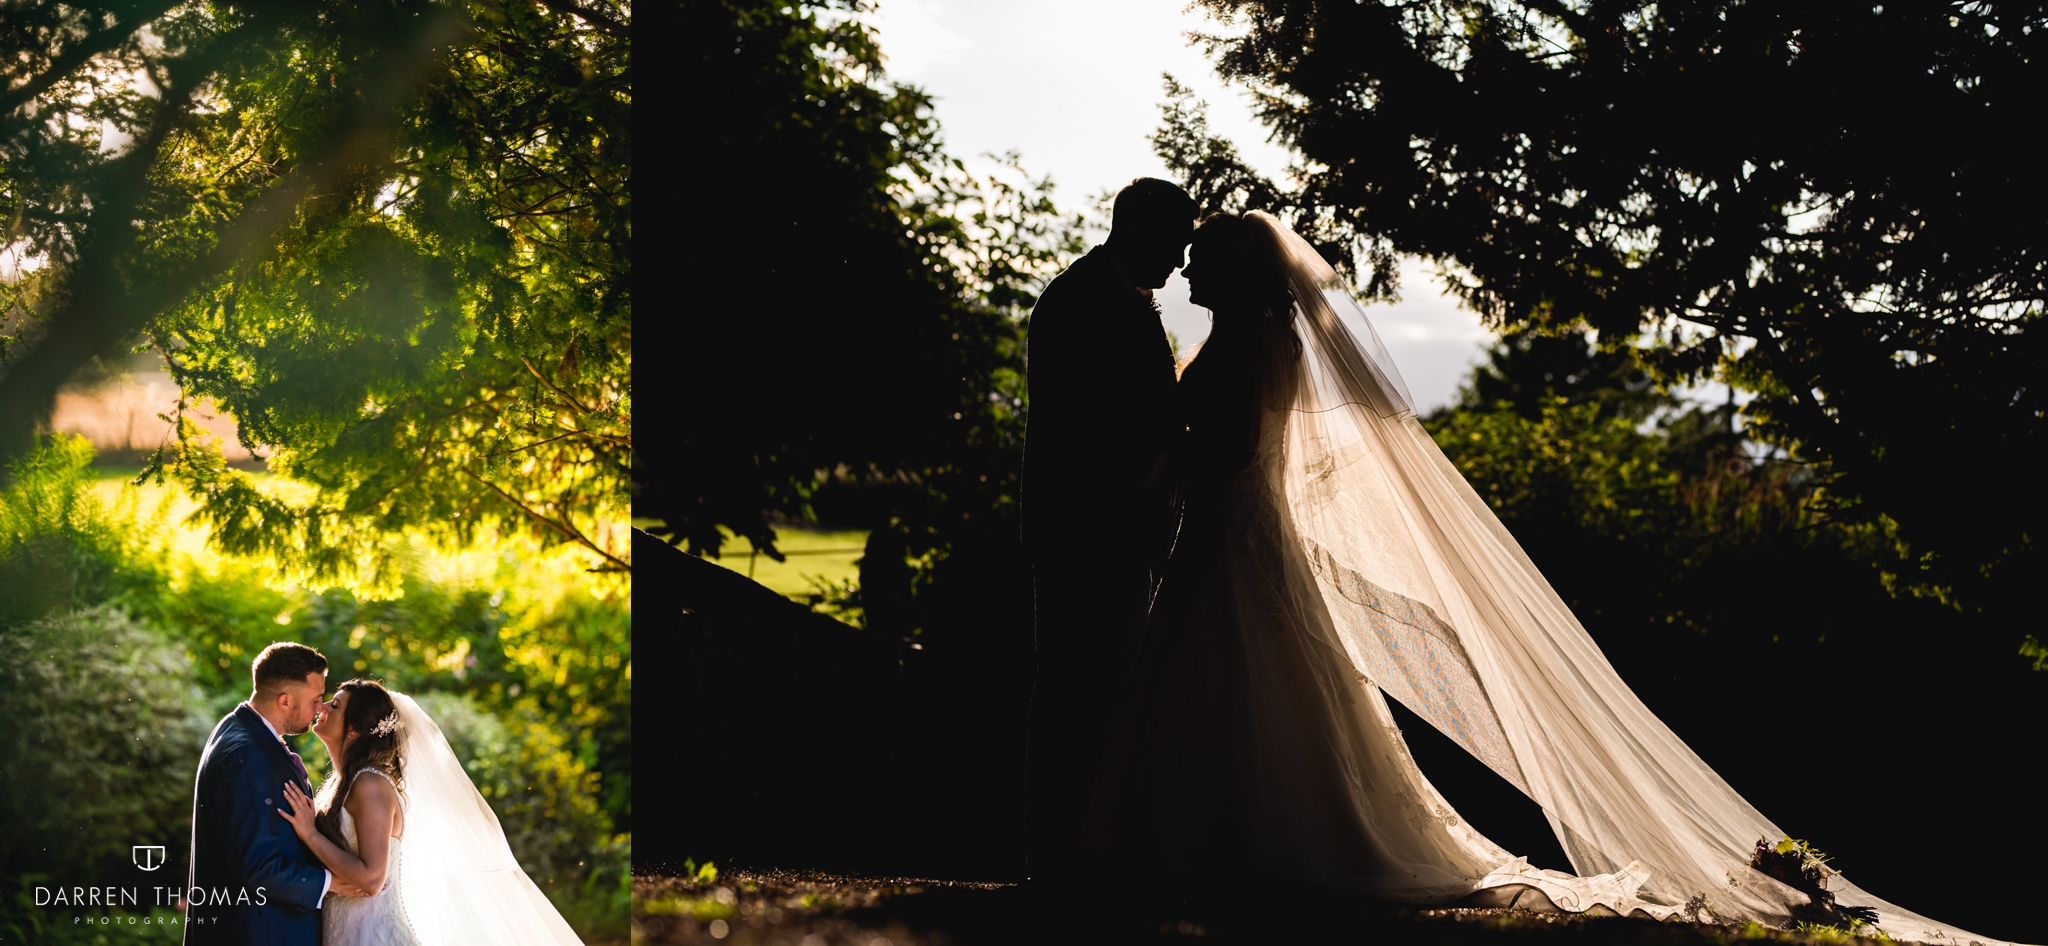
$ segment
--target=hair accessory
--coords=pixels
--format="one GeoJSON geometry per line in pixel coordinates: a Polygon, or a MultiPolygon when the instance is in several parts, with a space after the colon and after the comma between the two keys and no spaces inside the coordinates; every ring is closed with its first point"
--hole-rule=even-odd
{"type": "Polygon", "coordinates": [[[386,736],[394,734],[401,728],[402,724],[396,711],[394,711],[381,720],[373,727],[371,734],[375,736],[386,736]]]}

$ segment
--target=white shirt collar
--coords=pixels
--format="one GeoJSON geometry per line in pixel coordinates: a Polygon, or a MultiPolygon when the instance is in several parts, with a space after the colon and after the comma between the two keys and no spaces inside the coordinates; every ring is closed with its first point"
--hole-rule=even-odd
{"type": "Polygon", "coordinates": [[[280,743],[285,743],[279,730],[266,719],[261,713],[254,710],[253,706],[246,701],[242,705],[250,707],[252,711],[265,725],[270,730],[280,743]]]}

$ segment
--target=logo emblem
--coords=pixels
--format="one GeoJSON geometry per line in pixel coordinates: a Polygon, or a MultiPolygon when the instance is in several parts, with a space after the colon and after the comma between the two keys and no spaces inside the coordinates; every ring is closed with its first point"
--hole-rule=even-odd
{"type": "Polygon", "coordinates": [[[166,857],[166,848],[162,846],[133,846],[132,851],[132,858],[135,866],[145,871],[155,871],[164,865],[166,857]]]}

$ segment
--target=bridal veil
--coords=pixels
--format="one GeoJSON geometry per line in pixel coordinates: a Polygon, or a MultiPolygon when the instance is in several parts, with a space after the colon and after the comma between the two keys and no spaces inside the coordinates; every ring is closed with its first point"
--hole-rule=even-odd
{"type": "Polygon", "coordinates": [[[399,895],[420,942],[440,946],[580,946],[581,940],[518,864],[495,813],[470,780],[441,730],[411,697],[393,692],[404,736],[407,821],[399,895]]]}
{"type": "MultiPolygon", "coordinates": [[[[1247,215],[1271,231],[1297,302],[1294,318],[1306,362],[1288,426],[1285,495],[1341,642],[1358,671],[1539,803],[1580,876],[1609,875],[1601,900],[1621,912],[1710,914],[1716,920],[1784,924],[1807,896],[1749,867],[1754,843],[1786,835],[1740,796],[1641,702],[1513,538],[1414,417],[1409,396],[1369,323],[1328,264],[1305,241],[1269,214],[1247,215]]],[[[1875,908],[1881,930],[1895,939],[1948,943],[1985,939],[1899,908],[1837,877],[1831,886],[1842,904],[1875,908]]],[[[1541,889],[1543,877],[1519,863],[1503,869],[1525,873],[1541,889]]]]}

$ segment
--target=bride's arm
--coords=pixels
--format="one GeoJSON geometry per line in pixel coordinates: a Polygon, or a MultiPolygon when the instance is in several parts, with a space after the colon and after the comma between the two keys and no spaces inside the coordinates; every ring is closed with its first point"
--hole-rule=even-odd
{"type": "Polygon", "coordinates": [[[293,784],[286,784],[284,793],[290,812],[278,808],[278,813],[292,823],[294,831],[334,877],[373,896],[381,892],[387,872],[392,824],[398,805],[395,790],[383,779],[357,779],[345,806],[355,823],[361,857],[349,852],[319,832],[315,825],[314,802],[293,784]]]}

